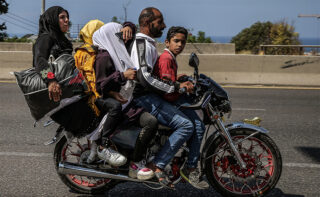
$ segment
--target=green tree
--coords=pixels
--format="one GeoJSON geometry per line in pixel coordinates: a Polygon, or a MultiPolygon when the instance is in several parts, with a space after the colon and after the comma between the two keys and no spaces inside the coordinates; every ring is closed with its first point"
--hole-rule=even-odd
{"type": "MultiPolygon", "coordinates": [[[[289,24],[284,20],[273,25],[270,32],[270,37],[273,45],[297,45],[301,44],[299,40],[299,35],[295,30],[294,26],[289,24]]],[[[297,48],[287,47],[289,48],[280,47],[282,48],[271,48],[268,52],[271,54],[299,54],[299,49],[297,48]]]]}
{"type": "MultiPolygon", "coordinates": [[[[298,37],[298,33],[294,32],[294,27],[288,24],[287,22],[283,21],[274,24],[268,21],[269,22],[257,22],[250,27],[244,29],[238,34],[231,39],[231,43],[235,43],[235,48],[237,52],[246,51],[251,51],[251,53],[256,54],[259,52],[260,45],[269,45],[274,44],[272,45],[278,44],[285,45],[300,44],[298,37]]],[[[294,50],[287,50],[289,49],[282,50],[285,48],[268,48],[266,52],[268,54],[292,54],[294,50]]]]}
{"type": "Polygon", "coordinates": [[[250,27],[251,28],[246,28],[243,30],[241,32],[231,39],[231,43],[235,43],[235,48],[237,52],[242,51],[250,51],[256,55],[259,51],[259,46],[263,44],[271,44],[270,34],[272,26],[272,22],[268,22],[260,23],[262,22],[257,22],[250,27]]]}
{"type": "Polygon", "coordinates": [[[198,32],[197,36],[192,35],[191,32],[188,36],[187,41],[189,43],[212,43],[212,41],[210,37],[205,37],[205,32],[201,31],[198,31],[198,32]]]}
{"type": "Polygon", "coordinates": [[[121,24],[121,23],[116,16],[113,16],[111,20],[111,22],[113,22],[121,24]]]}
{"type": "MultiPolygon", "coordinates": [[[[3,14],[7,13],[8,11],[8,6],[9,4],[4,0],[0,0],[0,15],[3,14]]],[[[3,33],[3,30],[6,30],[6,26],[4,22],[1,24],[0,25],[0,41],[1,41],[5,40],[3,39],[7,37],[7,35],[4,31],[3,33]]]]}
{"type": "Polygon", "coordinates": [[[3,41],[8,42],[33,42],[30,40],[26,37],[19,38],[16,36],[11,37],[13,38],[7,38],[3,41]]]}

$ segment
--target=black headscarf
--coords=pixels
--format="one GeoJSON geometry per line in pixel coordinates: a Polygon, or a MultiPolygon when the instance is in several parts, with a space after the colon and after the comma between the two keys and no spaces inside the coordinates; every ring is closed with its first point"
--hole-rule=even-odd
{"type": "Polygon", "coordinates": [[[59,24],[59,14],[65,11],[69,19],[69,15],[68,11],[59,6],[53,6],[48,9],[40,16],[39,23],[39,32],[38,36],[40,37],[40,35],[45,33],[49,34],[50,37],[54,39],[61,49],[62,50],[71,50],[72,52],[72,44],[61,30],[59,24]]]}

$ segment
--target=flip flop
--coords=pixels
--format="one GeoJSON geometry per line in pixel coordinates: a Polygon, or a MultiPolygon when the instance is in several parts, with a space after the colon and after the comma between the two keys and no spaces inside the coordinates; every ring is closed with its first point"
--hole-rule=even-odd
{"type": "Polygon", "coordinates": [[[166,188],[173,190],[175,190],[174,185],[172,183],[163,171],[157,172],[155,171],[154,173],[158,180],[160,184],[161,185],[166,188]]]}

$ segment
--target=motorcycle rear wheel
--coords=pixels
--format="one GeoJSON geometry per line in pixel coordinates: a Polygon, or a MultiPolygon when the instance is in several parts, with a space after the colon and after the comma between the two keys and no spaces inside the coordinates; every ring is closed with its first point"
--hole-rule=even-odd
{"type": "Polygon", "coordinates": [[[241,169],[232,152],[223,138],[218,136],[209,148],[207,154],[210,157],[205,162],[205,172],[208,180],[215,189],[224,196],[239,197],[248,197],[261,195],[265,195],[275,187],[280,177],[282,170],[282,160],[280,152],[278,148],[272,139],[263,133],[259,133],[245,140],[242,140],[256,131],[254,131],[247,129],[238,129],[230,132],[231,136],[239,151],[242,158],[247,165],[247,169],[241,169]],[[210,156],[216,154],[211,157],[210,156]]]}
{"type": "Polygon", "coordinates": [[[114,187],[117,183],[115,180],[99,178],[73,175],[69,174],[59,174],[58,171],[58,166],[60,162],[66,161],[76,163],[80,163],[81,157],[85,151],[90,151],[90,143],[85,139],[79,139],[75,138],[69,145],[67,139],[64,137],[56,144],[54,152],[54,157],[55,167],[60,178],[64,184],[74,191],[78,193],[87,194],[102,194],[107,191],[114,187]]]}

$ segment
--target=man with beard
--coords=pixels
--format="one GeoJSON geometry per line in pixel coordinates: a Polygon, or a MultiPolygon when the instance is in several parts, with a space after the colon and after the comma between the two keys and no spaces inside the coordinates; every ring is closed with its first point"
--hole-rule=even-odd
{"type": "MultiPolygon", "coordinates": [[[[161,13],[158,9],[151,7],[143,9],[139,17],[140,33],[137,34],[131,50],[131,58],[137,70],[137,81],[136,86],[133,92],[134,102],[137,106],[143,107],[147,111],[157,118],[160,123],[170,128],[174,131],[160,151],[157,154],[153,162],[148,165],[154,172],[159,181],[160,184],[166,187],[173,188],[173,185],[163,170],[184,143],[190,139],[194,132],[194,126],[192,121],[172,104],[162,99],[162,94],[175,93],[173,92],[179,93],[179,90],[185,88],[187,92],[191,92],[193,89],[193,84],[189,81],[181,83],[177,82],[164,81],[152,75],[153,68],[157,61],[158,55],[155,38],[161,37],[163,29],[166,27],[161,13]]],[[[193,157],[197,161],[198,155],[194,154],[190,154],[189,157],[193,157]]],[[[194,181],[201,184],[199,177],[194,181]]],[[[196,147],[191,145],[193,143],[192,139],[188,147],[196,147]]],[[[139,166],[129,166],[134,169],[139,168],[139,166]]],[[[199,152],[199,150],[192,150],[189,152],[199,152]]]]}

